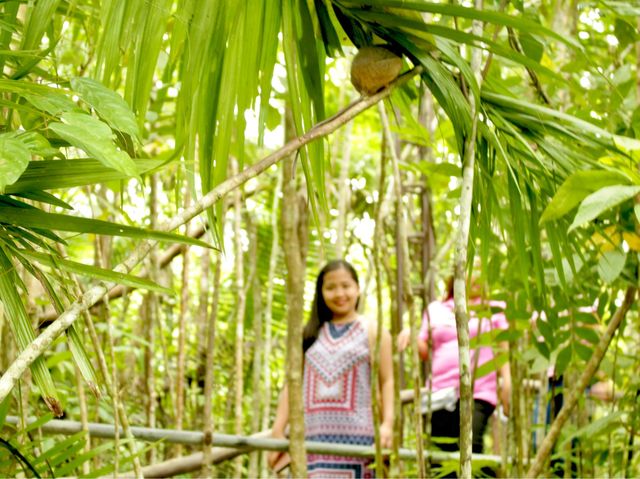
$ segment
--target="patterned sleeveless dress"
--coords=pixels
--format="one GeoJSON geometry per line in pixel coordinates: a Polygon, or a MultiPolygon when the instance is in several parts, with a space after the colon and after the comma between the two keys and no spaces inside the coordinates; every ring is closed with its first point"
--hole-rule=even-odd
{"type": "MultiPolygon", "coordinates": [[[[374,435],[371,396],[371,379],[370,358],[368,334],[360,319],[343,325],[324,324],[320,330],[318,338],[305,354],[304,381],[304,399],[306,439],[312,441],[330,442],[357,445],[370,445],[374,443],[374,435]]],[[[338,478],[342,479],[369,478],[375,477],[374,470],[368,467],[371,463],[371,459],[312,454],[307,456],[309,478],[338,478]]]]}

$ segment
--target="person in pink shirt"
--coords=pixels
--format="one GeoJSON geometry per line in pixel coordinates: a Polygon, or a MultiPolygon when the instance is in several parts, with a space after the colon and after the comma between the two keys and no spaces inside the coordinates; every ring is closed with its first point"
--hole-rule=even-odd
{"type": "MultiPolygon", "coordinates": [[[[432,442],[443,451],[455,451],[459,449],[459,359],[452,283],[451,279],[448,285],[447,298],[443,301],[435,301],[430,304],[424,314],[420,331],[417,340],[418,351],[423,360],[431,357],[431,381],[425,385],[431,390],[431,407],[432,411],[431,428],[432,442]],[[431,352],[428,342],[431,333],[431,352]]],[[[501,366],[494,368],[487,374],[473,378],[474,389],[473,432],[472,448],[474,453],[483,453],[483,438],[489,418],[500,402],[504,414],[508,414],[511,385],[508,361],[501,366]]],[[[504,313],[505,303],[497,301],[483,302],[473,287],[469,304],[469,327],[471,339],[483,334],[497,335],[500,331],[509,328],[504,313]],[[488,316],[475,314],[475,310],[492,311],[488,316]]],[[[495,345],[476,348],[471,352],[472,373],[479,367],[495,358],[499,348],[506,351],[507,343],[496,345],[494,341],[481,341],[481,343],[495,345]]],[[[400,334],[398,341],[399,349],[404,349],[408,344],[408,329],[400,334]]],[[[425,401],[423,397],[423,412],[426,412],[425,401]]]]}
{"type": "MultiPolygon", "coordinates": [[[[453,298],[451,294],[445,301],[433,301],[424,315],[418,338],[418,350],[422,359],[426,360],[429,356],[428,343],[430,325],[432,344],[431,361],[432,367],[431,384],[426,383],[432,393],[432,407],[431,434],[433,442],[441,449],[447,451],[458,451],[459,423],[459,362],[457,336],[453,298]]],[[[511,386],[508,362],[498,368],[482,376],[473,377],[474,408],[473,413],[473,453],[483,452],[483,437],[489,418],[498,404],[498,389],[500,392],[500,399],[504,412],[508,413],[509,399],[511,386]],[[498,388],[498,375],[501,379],[500,388],[498,388]]],[[[503,312],[505,304],[497,301],[490,301],[483,306],[502,310],[484,318],[478,317],[473,310],[481,306],[480,298],[473,298],[469,303],[470,316],[469,325],[470,339],[485,333],[496,333],[509,327],[503,312]]],[[[495,358],[494,349],[490,346],[483,346],[473,350],[471,354],[472,371],[495,358]]],[[[505,343],[499,346],[506,348],[505,343]]]]}

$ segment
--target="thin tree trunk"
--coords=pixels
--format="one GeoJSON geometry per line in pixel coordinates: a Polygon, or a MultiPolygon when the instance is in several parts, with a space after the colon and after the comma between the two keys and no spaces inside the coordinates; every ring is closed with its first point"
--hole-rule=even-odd
{"type": "MultiPolygon", "coordinates": [[[[456,237],[456,243],[454,265],[454,297],[456,324],[459,352],[460,382],[460,476],[465,479],[471,478],[473,393],[471,382],[469,333],[465,271],[468,259],[468,248],[474,173],[478,113],[475,96],[470,92],[468,99],[470,104],[471,124],[471,130],[465,140],[463,162],[463,177],[461,191],[459,225],[456,237]]],[[[481,83],[480,70],[482,52],[479,48],[471,48],[471,70],[476,72],[476,82],[481,83]]],[[[473,20],[472,27],[474,35],[482,36],[482,23],[473,20]]],[[[475,0],[475,8],[482,11],[483,5],[483,0],[475,0]]]]}
{"type": "MultiPolygon", "coordinates": [[[[261,420],[261,412],[263,408],[263,396],[260,391],[262,368],[263,337],[262,333],[263,327],[262,291],[260,278],[256,266],[258,259],[258,253],[257,249],[258,241],[257,226],[252,223],[250,238],[250,252],[249,256],[253,262],[252,293],[253,291],[253,321],[255,340],[254,338],[253,358],[252,396],[251,427],[251,434],[258,432],[261,420]]],[[[259,475],[259,468],[260,452],[255,452],[250,454],[249,469],[249,478],[257,478],[259,475]]]]}
{"type": "MultiPolygon", "coordinates": [[[[403,288],[402,298],[406,304],[409,314],[410,343],[417,344],[415,321],[413,293],[409,268],[411,264],[408,251],[407,229],[403,209],[403,191],[399,167],[399,159],[386,113],[383,105],[379,103],[380,118],[389,148],[393,170],[394,189],[396,204],[396,226],[398,234],[398,247],[399,255],[397,259],[398,267],[401,273],[400,278],[403,288]]],[[[420,389],[421,385],[420,368],[414,366],[412,379],[414,384],[414,424],[417,437],[421,437],[423,428],[422,423],[422,415],[420,409],[420,389]]],[[[418,458],[418,471],[420,479],[425,477],[423,443],[419,439],[416,443],[416,450],[418,458]]],[[[420,364],[417,348],[412,347],[414,365],[420,364]]],[[[400,329],[399,327],[392,339],[393,348],[397,343],[397,335],[400,329]]],[[[396,408],[396,414],[402,414],[397,410],[401,408],[396,408]]],[[[400,402],[396,397],[396,403],[400,402]]]]}
{"type": "MultiPolygon", "coordinates": [[[[524,469],[524,459],[522,446],[523,430],[523,416],[520,406],[520,400],[522,393],[522,383],[521,370],[516,353],[519,349],[520,341],[516,339],[509,342],[509,367],[511,375],[511,382],[512,386],[510,415],[513,433],[514,455],[514,459],[511,465],[511,474],[517,477],[523,477],[524,469]]],[[[513,334],[516,330],[516,326],[513,322],[509,322],[509,329],[513,334]]]]}
{"type": "MultiPolygon", "coordinates": [[[[279,226],[278,219],[279,201],[282,188],[282,175],[278,175],[277,183],[273,195],[271,214],[272,241],[270,253],[266,295],[264,343],[263,366],[263,370],[262,375],[264,383],[264,396],[265,400],[261,430],[268,430],[270,421],[272,396],[271,371],[270,367],[272,344],[272,313],[274,281],[278,260],[280,250],[279,245],[279,226]]],[[[262,460],[261,477],[267,477],[267,452],[262,452],[262,460]]]]}
{"type": "MultiPolygon", "coordinates": [[[[82,376],[78,367],[74,364],[74,369],[80,414],[82,429],[85,433],[86,442],[82,449],[83,453],[88,453],[91,448],[91,443],[88,424],[89,424],[87,402],[82,376]]],[[[90,474],[90,464],[87,460],[82,463],[82,472],[85,477],[90,474]]]]}
{"type": "Polygon", "coordinates": [[[343,146],[340,158],[340,171],[338,183],[338,218],[336,248],[336,256],[341,259],[345,254],[345,240],[346,228],[350,199],[350,190],[348,181],[351,152],[351,133],[353,123],[348,123],[345,128],[341,136],[343,146]]]}
{"type": "MultiPolygon", "coordinates": [[[[289,428],[291,467],[292,476],[298,478],[307,478],[306,456],[304,442],[305,437],[304,424],[304,406],[302,394],[302,381],[303,363],[302,342],[304,289],[305,279],[306,239],[307,220],[306,201],[298,192],[294,168],[296,163],[294,158],[290,156],[283,163],[283,205],[281,218],[283,230],[283,248],[287,272],[287,343],[286,376],[289,398],[289,428]]],[[[287,132],[293,132],[290,109],[286,113],[287,132]]]]}
{"type": "Polygon", "coordinates": [[[214,362],[215,334],[215,328],[218,310],[220,287],[222,257],[218,256],[213,275],[212,287],[213,291],[211,303],[211,309],[207,326],[206,341],[206,353],[205,374],[203,423],[204,438],[203,445],[203,460],[202,473],[203,477],[211,477],[211,463],[212,459],[211,448],[211,444],[213,433],[213,416],[212,412],[213,400],[214,362]]]}
{"type": "MultiPolygon", "coordinates": [[[[186,332],[187,316],[189,315],[190,295],[189,281],[190,273],[190,262],[189,247],[186,245],[182,258],[180,308],[178,320],[178,353],[175,382],[176,405],[175,426],[177,430],[183,429],[185,402],[185,374],[186,352],[186,332]]],[[[191,195],[189,185],[185,181],[184,196],[184,200],[185,208],[188,208],[191,202],[191,195]]],[[[177,457],[182,454],[182,445],[177,445],[173,450],[173,455],[177,457]]],[[[188,225],[184,233],[188,235],[188,225]]]]}
{"type": "MultiPolygon", "coordinates": [[[[237,293],[237,306],[235,324],[235,328],[234,395],[234,410],[235,422],[234,426],[235,434],[243,435],[244,367],[244,322],[246,302],[246,295],[244,275],[244,257],[242,243],[242,214],[243,210],[242,199],[242,187],[235,189],[233,198],[234,204],[234,251],[235,273],[235,285],[237,293]]],[[[240,477],[242,472],[243,456],[235,459],[235,477],[240,477]]],[[[233,173],[237,175],[237,161],[233,162],[233,173]]]]}
{"type": "MultiPolygon", "coordinates": [[[[383,135],[381,148],[380,161],[380,168],[378,188],[378,200],[375,206],[374,219],[375,217],[375,226],[373,248],[372,253],[375,272],[376,284],[377,323],[378,327],[378,332],[373,359],[372,374],[372,385],[378,384],[374,379],[378,376],[379,366],[379,358],[381,331],[384,316],[382,307],[383,303],[382,296],[383,281],[382,276],[382,250],[384,246],[384,240],[383,209],[385,196],[386,164],[387,157],[386,140],[386,135],[383,135]]],[[[380,396],[378,388],[372,387],[372,398],[374,422],[376,455],[375,457],[376,471],[384,471],[382,453],[379,437],[380,413],[380,396]]]]}
{"type": "MultiPolygon", "coordinates": [[[[147,345],[144,352],[146,399],[146,422],[149,428],[156,428],[156,404],[157,398],[155,380],[155,360],[154,356],[156,332],[155,327],[158,314],[158,298],[156,294],[150,291],[145,296],[143,311],[143,332],[147,345]]],[[[150,229],[157,229],[158,205],[158,173],[153,173],[150,177],[149,213],[150,229]]],[[[154,248],[150,253],[147,264],[150,280],[158,282],[157,265],[157,254],[154,248]]],[[[152,448],[147,455],[148,463],[155,463],[157,457],[156,448],[152,448]]]]}
{"type": "Polygon", "coordinates": [[[551,452],[563,427],[569,418],[571,413],[597,369],[618,327],[633,303],[637,291],[635,287],[629,286],[626,291],[624,300],[609,322],[608,326],[595,347],[592,355],[585,366],[575,386],[570,390],[564,389],[565,400],[563,406],[553,422],[536,455],[533,463],[527,473],[527,477],[534,478],[539,476],[545,463],[551,452]]]}

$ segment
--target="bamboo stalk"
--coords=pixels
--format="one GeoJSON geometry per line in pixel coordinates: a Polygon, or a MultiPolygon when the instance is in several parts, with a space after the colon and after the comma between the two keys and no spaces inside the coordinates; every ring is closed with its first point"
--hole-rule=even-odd
{"type": "MultiPolygon", "coordinates": [[[[183,428],[185,405],[185,383],[186,349],[186,330],[187,316],[190,316],[189,306],[190,292],[189,284],[190,270],[190,248],[186,246],[182,257],[181,282],[179,314],[178,319],[178,351],[175,381],[176,401],[176,409],[175,422],[177,430],[183,428]]],[[[184,200],[185,208],[188,208],[191,202],[191,196],[188,182],[185,181],[184,190],[184,200]]],[[[178,447],[172,451],[172,455],[179,456],[182,454],[182,448],[178,447]]],[[[188,235],[188,227],[185,227],[185,234],[188,235]]]]}
{"type": "MultiPolygon", "coordinates": [[[[300,236],[300,231],[306,228],[306,206],[300,199],[296,183],[295,170],[295,159],[291,156],[284,160],[282,171],[283,179],[283,207],[281,212],[283,248],[287,272],[286,284],[287,308],[287,328],[286,383],[288,387],[290,449],[291,463],[290,467],[292,476],[298,478],[307,478],[304,420],[304,404],[302,392],[303,378],[303,353],[302,349],[303,329],[304,277],[306,254],[306,244],[300,236]]],[[[286,110],[285,132],[294,132],[290,109],[286,110]]]]}
{"type": "MultiPolygon", "coordinates": [[[[383,282],[382,278],[381,253],[384,236],[383,219],[382,215],[384,198],[384,188],[386,176],[386,161],[387,157],[385,144],[386,142],[384,135],[383,138],[380,159],[380,168],[378,190],[378,200],[375,206],[374,214],[375,222],[375,230],[372,254],[375,271],[376,285],[377,321],[377,336],[373,356],[371,377],[373,386],[378,384],[377,378],[379,373],[379,365],[380,343],[382,332],[383,315],[382,304],[383,306],[382,295],[383,282]]],[[[375,459],[376,471],[383,471],[383,466],[382,449],[380,445],[379,435],[380,415],[380,395],[377,387],[371,387],[375,437],[375,459]]]]}
{"type": "MultiPolygon", "coordinates": [[[[389,95],[394,88],[406,82],[421,72],[422,67],[416,67],[399,77],[387,87],[372,96],[361,98],[337,114],[311,128],[308,132],[288,142],[281,148],[234,176],[227,179],[215,187],[199,200],[165,223],[158,229],[161,231],[171,231],[186,223],[216,203],[224,196],[242,184],[258,175],[307,144],[332,132],[389,95]]],[[[19,355],[0,378],[0,402],[5,399],[26,369],[49,348],[53,341],[77,319],[82,312],[87,310],[101,299],[115,285],[105,282],[97,282],[70,306],[43,332],[27,347],[19,355]]],[[[117,272],[129,273],[148,253],[157,243],[153,241],[141,241],[127,259],[113,269],[117,272]]]]}
{"type": "MultiPolygon", "coordinates": [[[[271,215],[271,221],[272,241],[270,253],[267,283],[268,286],[266,294],[264,342],[263,367],[263,388],[265,401],[261,427],[264,430],[268,429],[271,413],[272,392],[270,363],[272,346],[272,318],[273,296],[273,287],[280,249],[279,246],[279,226],[278,222],[279,198],[282,188],[282,175],[278,175],[275,189],[273,195],[271,215]]],[[[267,477],[267,459],[266,454],[262,454],[262,461],[261,476],[267,477]]]]}
{"type": "MultiPolygon", "coordinates": [[[[136,440],[151,442],[162,441],[186,445],[202,445],[205,434],[201,431],[162,429],[131,426],[131,433],[136,440]]],[[[244,436],[225,434],[213,434],[211,445],[219,447],[242,448],[250,448],[273,451],[287,451],[290,446],[290,441],[286,439],[276,439],[268,437],[244,436]]],[[[341,443],[329,443],[314,441],[304,441],[305,448],[308,453],[371,458],[375,456],[375,447],[369,446],[348,445],[341,443]]],[[[82,430],[82,425],[79,421],[59,420],[51,420],[40,427],[44,433],[71,435],[82,430]]],[[[92,437],[108,439],[112,439],[115,433],[113,425],[101,423],[89,423],[89,432],[92,437]]],[[[425,456],[436,462],[441,462],[455,460],[459,457],[459,452],[426,451],[425,456]]],[[[475,454],[474,457],[478,462],[498,464],[502,461],[498,455],[475,454]]],[[[417,457],[416,451],[404,448],[400,448],[399,453],[399,459],[415,461],[417,457]]],[[[15,424],[20,420],[15,416],[7,416],[6,423],[15,424]]],[[[29,418],[28,423],[34,422],[37,418],[29,418]]],[[[388,453],[388,449],[383,452],[388,453]]]]}
{"type": "MultiPolygon", "coordinates": [[[[234,430],[236,435],[241,435],[243,431],[243,420],[244,414],[243,410],[244,376],[244,322],[246,299],[244,272],[244,258],[242,244],[242,213],[243,209],[242,198],[242,187],[234,189],[233,202],[234,259],[237,302],[235,320],[235,331],[234,392],[234,413],[235,419],[234,430]]],[[[242,472],[243,457],[238,457],[235,461],[235,477],[240,477],[242,472]]],[[[232,172],[237,175],[238,167],[237,160],[233,160],[232,165],[232,172]]]]}
{"type": "Polygon", "coordinates": [[[217,257],[212,286],[213,292],[211,308],[207,328],[207,340],[204,397],[204,414],[203,439],[204,449],[203,454],[202,473],[204,477],[211,477],[211,467],[212,459],[210,446],[213,434],[213,424],[212,403],[214,375],[215,328],[216,324],[219,300],[221,272],[221,258],[217,257]]]}
{"type": "MultiPolygon", "coordinates": [[[[260,391],[262,368],[263,337],[262,333],[263,327],[262,292],[260,277],[257,273],[258,251],[258,229],[254,222],[250,222],[250,248],[249,257],[252,262],[251,269],[251,281],[248,281],[252,288],[253,307],[254,335],[253,359],[252,364],[252,392],[251,431],[257,431],[260,426],[264,398],[260,391]]],[[[254,478],[259,477],[260,453],[252,453],[250,457],[248,473],[249,477],[254,478]]],[[[271,283],[266,283],[270,287],[271,283]]]]}
{"type": "MultiPolygon", "coordinates": [[[[390,152],[393,175],[394,192],[396,197],[396,205],[399,254],[397,261],[398,265],[403,265],[400,278],[403,284],[403,293],[402,298],[406,303],[409,314],[410,344],[417,344],[415,323],[414,302],[409,267],[411,263],[409,258],[406,222],[402,209],[403,191],[399,167],[399,160],[388,118],[382,104],[378,104],[382,126],[390,152]]],[[[421,386],[420,367],[413,367],[414,399],[414,416],[416,435],[418,439],[416,443],[418,458],[418,471],[420,479],[426,477],[424,466],[422,435],[422,416],[420,408],[419,391],[421,386]]],[[[412,348],[414,365],[418,365],[420,361],[417,348],[412,348]]],[[[397,337],[393,337],[393,344],[396,345],[397,337]]]]}
{"type": "MultiPolygon", "coordinates": [[[[469,318],[467,307],[467,297],[465,275],[468,258],[468,249],[474,174],[476,138],[477,134],[478,112],[475,96],[471,93],[468,97],[472,122],[471,129],[465,141],[462,161],[463,169],[460,203],[459,227],[456,236],[456,243],[454,259],[454,297],[455,313],[459,352],[460,384],[460,434],[459,438],[460,456],[460,476],[465,479],[471,478],[473,392],[471,382],[470,359],[469,318]]],[[[471,48],[471,70],[476,73],[476,80],[481,83],[480,66],[482,53],[479,48],[471,48]]],[[[472,23],[473,35],[482,36],[482,23],[475,20],[472,23]]],[[[475,0],[475,6],[478,10],[482,10],[483,0],[475,0]]]]}

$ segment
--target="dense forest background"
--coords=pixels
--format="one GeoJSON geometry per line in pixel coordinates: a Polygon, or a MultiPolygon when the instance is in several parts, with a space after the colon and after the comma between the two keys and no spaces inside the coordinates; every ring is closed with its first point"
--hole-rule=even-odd
{"type": "MultiPolygon", "coordinates": [[[[362,313],[383,323],[395,336],[405,327],[416,331],[426,302],[442,297],[446,278],[476,276],[486,299],[505,300],[511,329],[499,337],[480,338],[490,344],[508,340],[511,349],[494,363],[510,362],[514,385],[511,415],[495,422],[487,443],[508,476],[551,475],[559,457],[585,477],[640,476],[637,435],[640,401],[638,312],[635,301],[640,247],[640,6],[636,1],[514,0],[459,2],[316,0],[219,0],[7,0],[0,5],[0,476],[34,477],[177,474],[225,477],[270,477],[262,455],[211,447],[211,434],[265,437],[285,375],[301,360],[294,352],[311,300],[315,275],[326,260],[346,256],[361,274],[362,313]],[[351,61],[360,46],[385,43],[403,57],[403,77],[371,96],[361,96],[348,81],[351,61]],[[544,423],[549,368],[564,379],[567,414],[555,430],[544,423]],[[202,432],[195,443],[134,439],[131,426],[202,432]],[[46,427],[55,416],[82,423],[72,435],[46,427]],[[115,424],[115,437],[89,436],[88,423],[115,424]],[[607,394],[584,392],[598,380],[607,394]]],[[[398,410],[404,412],[395,446],[414,450],[423,444],[410,392],[425,383],[413,349],[395,356],[398,410]]],[[[391,474],[398,477],[426,474],[415,462],[393,455],[391,474]]],[[[427,472],[436,475],[458,466],[452,458],[427,472]]]]}

